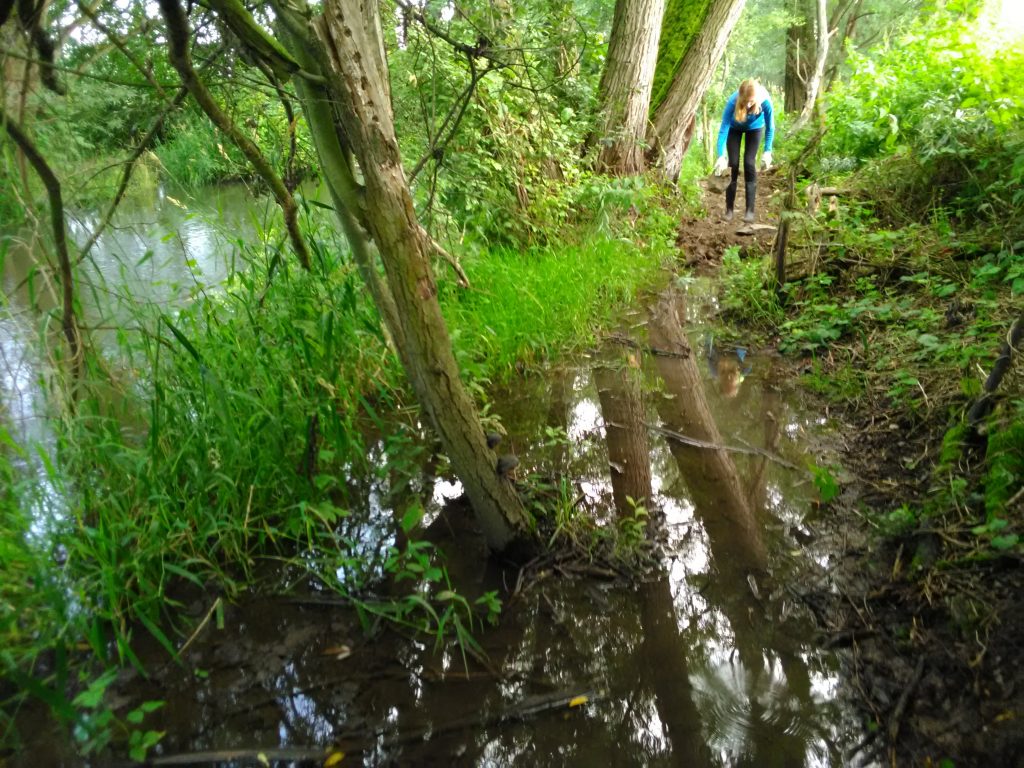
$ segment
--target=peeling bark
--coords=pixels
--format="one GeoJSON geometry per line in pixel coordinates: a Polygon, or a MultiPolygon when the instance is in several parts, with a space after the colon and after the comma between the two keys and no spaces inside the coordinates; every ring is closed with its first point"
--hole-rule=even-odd
{"type": "Polygon", "coordinates": [[[449,335],[441,312],[431,262],[433,242],[417,220],[394,131],[388,76],[378,5],[374,0],[358,3],[329,0],[313,25],[325,53],[329,69],[327,75],[342,128],[363,174],[365,185],[365,224],[379,252],[394,302],[403,339],[398,352],[426,417],[437,432],[470,500],[491,550],[501,550],[526,533],[528,517],[510,481],[496,473],[496,456],[487,445],[474,403],[461,383],[449,335]]]}
{"type": "Polygon", "coordinates": [[[815,47],[814,64],[813,69],[808,73],[805,83],[805,95],[801,113],[791,130],[793,132],[797,131],[808,123],[814,110],[823,79],[828,56],[830,34],[826,4],[826,0],[816,0],[816,12],[813,21],[815,47]]]}

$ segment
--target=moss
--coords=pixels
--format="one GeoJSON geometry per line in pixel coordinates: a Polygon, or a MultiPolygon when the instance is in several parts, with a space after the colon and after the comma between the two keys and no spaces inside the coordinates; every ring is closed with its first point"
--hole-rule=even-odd
{"type": "Polygon", "coordinates": [[[963,445],[968,433],[968,429],[966,424],[960,423],[947,430],[943,437],[939,460],[938,471],[955,466],[963,451],[963,445]]]}
{"type": "Polygon", "coordinates": [[[709,10],[711,0],[668,0],[663,20],[651,101],[650,111],[652,115],[665,99],[683,58],[698,34],[709,10]]]}
{"type": "Polygon", "coordinates": [[[988,467],[985,478],[985,507],[988,518],[1004,513],[1007,500],[1016,492],[1024,475],[1024,422],[1015,421],[999,431],[995,431],[988,437],[987,460],[988,467]]]}

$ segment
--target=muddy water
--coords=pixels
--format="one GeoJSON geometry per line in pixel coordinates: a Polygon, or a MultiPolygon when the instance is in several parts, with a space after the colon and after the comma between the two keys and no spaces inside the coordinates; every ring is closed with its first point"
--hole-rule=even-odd
{"type": "MultiPolygon", "coordinates": [[[[791,588],[829,565],[803,523],[814,507],[805,461],[820,452],[822,418],[806,409],[773,360],[719,341],[706,316],[714,307],[712,284],[696,283],[666,294],[631,317],[619,340],[571,366],[519,381],[494,403],[508,433],[503,446],[521,457],[518,483],[556,476],[574,477],[577,508],[612,525],[640,505],[648,511],[663,554],[642,584],[619,578],[573,578],[572,568],[546,567],[523,576],[486,561],[471,525],[440,509],[460,492],[454,478],[431,478],[421,490],[433,497],[430,528],[457,586],[469,596],[495,588],[506,602],[498,626],[476,630],[484,655],[477,658],[381,627],[365,632],[349,607],[320,603],[320,593],[297,587],[290,598],[255,598],[227,608],[222,630],[209,625],[190,645],[180,667],[153,661],[146,681],[127,672],[117,689],[124,702],[158,698],[168,703],[148,726],[168,731],[158,750],[158,764],[258,765],[262,757],[278,765],[317,764],[331,744],[345,752],[344,765],[842,766],[843,747],[856,738],[838,700],[837,660],[816,649],[806,618],[790,597],[791,588]]],[[[377,518],[362,534],[381,548],[394,541],[389,511],[368,503],[377,518]]],[[[208,606],[198,602],[190,608],[198,618],[208,606]]]]}
{"type": "MultiPolygon", "coordinates": [[[[573,477],[570,496],[576,509],[610,527],[645,510],[661,556],[644,581],[579,575],[573,568],[547,567],[520,573],[487,561],[470,523],[441,509],[461,491],[453,477],[427,477],[419,490],[432,499],[427,521],[457,587],[469,596],[496,589],[505,603],[498,625],[475,630],[484,654],[467,656],[380,625],[367,630],[349,607],[323,603],[323,594],[283,574],[290,598],[253,597],[225,608],[223,626],[208,622],[175,665],[156,649],[140,648],[149,678],[126,670],[115,689],[115,706],[160,699],[167,704],[147,720],[147,727],[167,732],[154,757],[163,764],[276,765],[318,764],[331,744],[347,753],[342,765],[842,766],[843,748],[857,738],[838,701],[838,661],[818,649],[790,589],[828,566],[829,558],[803,524],[813,509],[813,489],[804,467],[825,442],[821,415],[806,410],[774,360],[730,344],[713,324],[715,285],[699,280],[683,284],[629,315],[615,341],[573,364],[522,380],[494,397],[507,434],[501,447],[521,458],[516,480],[526,486],[540,478],[573,477]]],[[[147,279],[168,303],[213,284],[231,270],[224,239],[203,251],[203,237],[221,237],[213,228],[132,269],[169,268],[131,286],[141,291],[147,279]],[[190,266],[185,254],[208,254],[190,266]]],[[[20,361],[4,381],[9,411],[39,430],[37,368],[15,312],[2,326],[4,358],[20,361]]],[[[380,553],[397,539],[380,480],[365,482],[365,524],[355,535],[368,552],[380,553]]],[[[44,737],[25,755],[23,765],[79,765],[58,740],[44,737]]],[[[127,261],[120,256],[103,269],[107,291],[127,261]]],[[[207,599],[186,606],[200,620],[210,606],[207,599]]],[[[187,232],[195,216],[166,224],[187,232]]],[[[8,272],[5,288],[20,281],[8,272]]]]}

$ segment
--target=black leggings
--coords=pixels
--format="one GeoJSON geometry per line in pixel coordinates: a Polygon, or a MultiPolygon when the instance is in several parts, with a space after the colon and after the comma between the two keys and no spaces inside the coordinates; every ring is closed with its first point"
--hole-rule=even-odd
{"type": "Polygon", "coordinates": [[[739,154],[741,139],[744,143],[744,178],[748,192],[747,208],[753,211],[753,189],[750,185],[756,183],[757,172],[756,165],[756,157],[763,131],[762,127],[746,131],[734,128],[730,128],[727,139],[727,149],[729,166],[731,170],[731,181],[726,191],[726,198],[727,208],[731,210],[735,201],[739,172],[739,154]]]}

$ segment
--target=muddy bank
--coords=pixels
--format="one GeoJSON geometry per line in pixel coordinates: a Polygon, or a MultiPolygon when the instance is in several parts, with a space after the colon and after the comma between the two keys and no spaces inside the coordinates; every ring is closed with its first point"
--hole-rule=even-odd
{"type": "MultiPolygon", "coordinates": [[[[1024,765],[1024,672],[1018,662],[1024,635],[1024,565],[1017,551],[997,552],[972,530],[986,518],[976,499],[974,508],[952,509],[907,531],[899,526],[901,505],[922,509],[936,492],[934,472],[950,417],[965,405],[962,396],[952,385],[933,392],[927,408],[911,413],[894,408],[886,390],[870,391],[854,402],[822,403],[818,408],[837,418],[841,494],[808,523],[838,557],[820,581],[800,591],[800,600],[813,613],[825,646],[841,650],[844,697],[859,714],[865,735],[847,756],[853,765],[1024,765]]],[[[678,232],[681,248],[689,246],[700,269],[713,273],[725,248],[739,246],[746,257],[767,258],[770,239],[752,243],[712,216],[707,220],[683,221],[678,232]]],[[[842,375],[845,357],[837,344],[834,356],[784,362],[796,374],[814,369],[816,376],[842,375]]],[[[983,466],[983,458],[966,451],[955,472],[974,481],[983,466]]],[[[1002,515],[1009,520],[1024,511],[1024,499],[1019,492],[1002,515]]]]}
{"type": "Polygon", "coordinates": [[[1024,766],[1024,672],[1019,663],[1024,635],[1024,564],[1017,553],[996,554],[973,534],[968,520],[938,520],[911,533],[887,537],[880,525],[893,510],[928,493],[930,460],[908,466],[907,457],[932,457],[947,425],[941,421],[911,425],[895,414],[874,408],[871,413],[847,411],[842,462],[848,474],[846,491],[820,525],[843,555],[827,581],[805,595],[834,647],[846,647],[844,667],[852,704],[858,709],[868,730],[857,756],[863,764],[878,758],[891,765],[938,765],[948,759],[952,765],[1024,766]]]}

